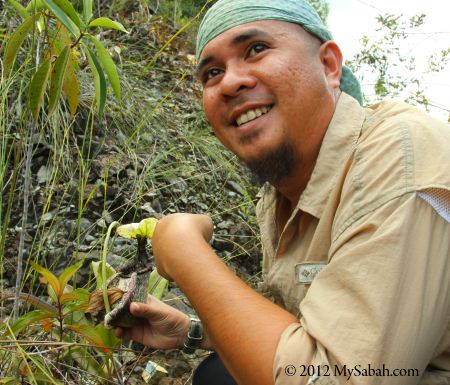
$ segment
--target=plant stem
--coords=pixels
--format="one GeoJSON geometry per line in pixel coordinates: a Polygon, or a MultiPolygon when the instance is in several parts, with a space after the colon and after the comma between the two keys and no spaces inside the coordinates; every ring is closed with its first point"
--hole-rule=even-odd
{"type": "Polygon", "coordinates": [[[102,263],[101,267],[102,267],[101,273],[102,277],[103,295],[103,297],[105,308],[106,313],[109,313],[111,310],[108,298],[107,278],[106,267],[106,260],[108,248],[108,244],[110,236],[112,230],[115,226],[119,225],[119,222],[115,221],[109,225],[103,246],[102,263]]]}
{"type": "Polygon", "coordinates": [[[146,251],[147,238],[143,237],[137,237],[138,249],[138,261],[143,263],[143,264],[147,263],[149,258],[148,259],[147,249],[146,251]]]}
{"type": "Polygon", "coordinates": [[[79,37],[77,39],[73,44],[71,44],[70,48],[72,49],[78,45],[82,38],[83,38],[84,34],[85,33],[81,32],[79,37]]]}
{"type": "Polygon", "coordinates": [[[24,188],[23,207],[21,229],[18,252],[17,269],[14,304],[13,317],[14,322],[18,318],[19,312],[20,290],[23,271],[22,267],[24,250],[24,244],[26,231],[29,200],[30,181],[31,177],[30,173],[32,154],[33,137],[36,130],[36,124],[33,120],[26,146],[27,150],[26,157],[24,181],[24,188]]]}

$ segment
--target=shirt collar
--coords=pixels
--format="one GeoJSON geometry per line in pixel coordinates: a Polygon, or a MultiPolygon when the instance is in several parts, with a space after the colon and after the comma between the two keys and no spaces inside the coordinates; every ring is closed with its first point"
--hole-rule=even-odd
{"type": "Polygon", "coordinates": [[[355,146],[360,134],[362,126],[366,116],[365,110],[360,106],[356,100],[345,93],[341,93],[332,119],[323,140],[316,163],[308,183],[297,204],[297,208],[314,216],[320,218],[328,198],[332,189],[335,185],[339,170],[355,146]]]}

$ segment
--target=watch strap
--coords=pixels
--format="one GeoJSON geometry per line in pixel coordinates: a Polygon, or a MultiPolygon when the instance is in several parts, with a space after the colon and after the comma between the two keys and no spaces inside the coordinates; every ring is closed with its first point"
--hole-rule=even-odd
{"type": "Polygon", "coordinates": [[[190,318],[189,327],[187,337],[183,345],[182,351],[187,354],[191,354],[195,353],[195,350],[199,348],[203,339],[203,326],[199,318],[191,315],[190,318]]]}

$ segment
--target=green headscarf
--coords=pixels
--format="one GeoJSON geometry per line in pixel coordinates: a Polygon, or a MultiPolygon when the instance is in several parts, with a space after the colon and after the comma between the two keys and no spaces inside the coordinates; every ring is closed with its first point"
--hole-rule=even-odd
{"type": "MultiPolygon", "coordinates": [[[[201,23],[197,37],[196,55],[198,60],[205,46],[213,39],[222,33],[236,26],[254,21],[265,20],[279,20],[299,24],[308,32],[323,42],[333,39],[330,31],[326,28],[318,14],[308,1],[304,0],[219,0],[211,7],[205,15],[201,23]]],[[[359,82],[349,68],[343,66],[340,89],[356,99],[362,104],[362,94],[359,82]]]]}

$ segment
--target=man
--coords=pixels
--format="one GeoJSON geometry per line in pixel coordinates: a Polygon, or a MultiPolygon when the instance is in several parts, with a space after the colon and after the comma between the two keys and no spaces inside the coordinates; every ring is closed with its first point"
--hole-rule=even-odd
{"type": "MultiPolygon", "coordinates": [[[[209,244],[213,229],[211,220],[207,216],[183,214],[168,216],[159,222],[152,242],[158,270],[164,276],[175,281],[187,296],[203,323],[202,347],[215,350],[236,383],[250,385],[281,384],[450,384],[450,129],[419,111],[402,103],[387,102],[363,109],[358,102],[361,98],[357,82],[348,69],[342,69],[342,52],[311,7],[305,0],[219,0],[207,13],[200,27],[197,45],[204,109],[217,137],[247,165],[265,184],[257,211],[264,251],[263,271],[266,285],[275,299],[273,303],[244,284],[217,258],[209,244]]],[[[132,304],[131,312],[147,321],[131,330],[118,330],[117,335],[157,348],[194,347],[200,326],[185,315],[151,298],[147,304],[132,304]]],[[[199,383],[210,365],[220,368],[217,360],[200,366],[193,383],[199,383]]],[[[219,384],[217,377],[208,377],[204,383],[219,384]]]]}

